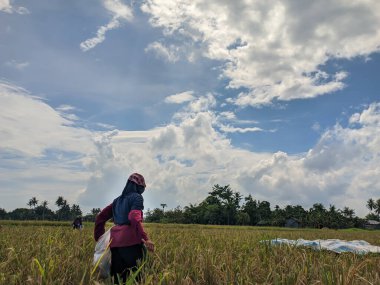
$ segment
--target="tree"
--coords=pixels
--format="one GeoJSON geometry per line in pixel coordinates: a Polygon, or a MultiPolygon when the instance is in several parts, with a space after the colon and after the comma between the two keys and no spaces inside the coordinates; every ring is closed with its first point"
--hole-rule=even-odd
{"type": "Polygon", "coordinates": [[[59,196],[56,201],[55,203],[60,209],[66,202],[66,200],[61,196],[59,196]]]}
{"type": "Polygon", "coordinates": [[[378,218],[379,221],[380,219],[380,199],[377,199],[375,203],[375,205],[374,209],[376,214],[377,214],[378,218]]]}
{"type": "MultiPolygon", "coordinates": [[[[286,222],[286,216],[288,215],[292,218],[292,214],[288,214],[285,210],[280,209],[279,205],[276,205],[274,211],[272,212],[271,225],[274,226],[284,226],[286,222]]],[[[285,209],[288,209],[289,207],[290,206],[286,206],[285,209]]]]}
{"type": "Polygon", "coordinates": [[[79,205],[75,204],[74,203],[71,207],[70,211],[71,215],[71,218],[74,219],[74,218],[82,216],[82,212],[79,205]]]}
{"type": "Polygon", "coordinates": [[[39,219],[46,220],[44,219],[51,220],[55,218],[55,215],[53,211],[46,206],[40,205],[34,209],[35,215],[36,218],[39,219]]]}
{"type": "Polygon", "coordinates": [[[56,212],[59,220],[67,220],[71,219],[71,211],[70,206],[65,199],[61,196],[59,196],[56,201],[55,203],[59,208],[56,212]]]}
{"type": "Polygon", "coordinates": [[[237,224],[240,225],[249,225],[250,223],[250,216],[245,212],[239,211],[237,215],[237,224]]]}
{"type": "Polygon", "coordinates": [[[367,201],[367,205],[366,205],[368,209],[372,212],[372,210],[374,210],[376,206],[375,201],[371,198],[367,201]]]}
{"type": "Polygon", "coordinates": [[[44,220],[45,218],[45,212],[47,208],[48,203],[45,199],[41,204],[41,205],[43,209],[42,219],[44,220]]]}
{"type": "Polygon", "coordinates": [[[38,199],[37,201],[36,197],[32,197],[27,204],[31,209],[31,207],[35,208],[38,203],[38,199]]]}
{"type": "Polygon", "coordinates": [[[349,208],[350,207],[344,207],[342,211],[342,214],[347,218],[352,219],[354,216],[355,212],[354,210],[349,208]]]}
{"type": "Polygon", "coordinates": [[[92,208],[90,212],[90,213],[87,214],[83,217],[83,221],[95,222],[97,214],[101,212],[101,209],[99,208],[92,208]]]}
{"type": "Polygon", "coordinates": [[[5,209],[1,208],[0,209],[0,219],[5,219],[7,217],[7,213],[5,209]]]}
{"type": "Polygon", "coordinates": [[[270,204],[268,201],[264,201],[260,202],[259,200],[258,205],[258,213],[260,221],[264,222],[269,222],[271,218],[271,213],[270,204]]]}
{"type": "Polygon", "coordinates": [[[202,209],[201,207],[203,213],[202,215],[203,219],[203,223],[208,224],[216,224],[216,225],[225,223],[223,209],[220,205],[215,204],[211,204],[209,205],[205,205],[202,209]]]}
{"type": "Polygon", "coordinates": [[[158,208],[153,209],[155,210],[148,210],[145,215],[145,220],[148,222],[154,222],[158,223],[163,219],[164,215],[164,211],[158,208]]]}
{"type": "Polygon", "coordinates": [[[330,205],[329,209],[326,215],[326,220],[324,226],[331,228],[336,229],[344,227],[344,219],[342,215],[340,210],[337,210],[335,206],[330,204],[330,205]]]}
{"type": "Polygon", "coordinates": [[[177,207],[171,210],[167,210],[164,214],[164,217],[162,221],[160,222],[175,223],[184,223],[184,217],[183,212],[180,206],[177,206],[177,207]]]}
{"type": "Polygon", "coordinates": [[[250,219],[250,225],[256,225],[259,221],[260,219],[258,215],[258,208],[257,201],[252,198],[251,194],[247,197],[245,197],[245,203],[242,207],[242,210],[249,215],[250,219]]]}
{"type": "Polygon", "coordinates": [[[162,211],[164,212],[164,208],[167,207],[167,204],[161,203],[163,204],[160,204],[163,209],[162,211]]]}
{"type": "Polygon", "coordinates": [[[199,206],[191,204],[188,205],[190,206],[185,206],[184,209],[183,218],[184,216],[184,223],[189,224],[196,224],[201,223],[201,218],[200,213],[199,206]]]}
{"type": "Polygon", "coordinates": [[[100,208],[94,208],[91,210],[91,214],[95,216],[102,211],[101,210],[100,208]]]}
{"type": "Polygon", "coordinates": [[[327,212],[324,206],[320,203],[315,203],[312,208],[310,208],[307,219],[308,219],[308,225],[316,228],[320,228],[325,227],[328,221],[327,216],[327,212]]]}
{"type": "Polygon", "coordinates": [[[213,186],[213,191],[209,192],[210,196],[221,206],[226,217],[226,222],[228,225],[231,224],[235,224],[236,222],[236,215],[239,208],[239,204],[242,197],[240,193],[239,192],[235,192],[231,189],[230,185],[222,186],[221,186],[217,184],[213,186]]]}
{"type": "Polygon", "coordinates": [[[33,210],[25,208],[18,208],[8,213],[9,218],[13,220],[28,220],[33,219],[33,210]]]}

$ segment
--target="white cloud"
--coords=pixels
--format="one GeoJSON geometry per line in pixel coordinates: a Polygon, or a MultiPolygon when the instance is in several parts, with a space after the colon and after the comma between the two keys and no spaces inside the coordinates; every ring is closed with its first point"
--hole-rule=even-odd
{"type": "Polygon", "coordinates": [[[371,126],[379,126],[380,124],[380,103],[374,103],[369,106],[368,109],[365,110],[361,113],[355,113],[355,114],[351,116],[350,121],[351,124],[357,123],[362,125],[371,126]]]}
{"type": "Polygon", "coordinates": [[[215,98],[213,94],[209,93],[205,96],[200,97],[198,100],[191,101],[188,106],[189,111],[192,112],[196,113],[198,112],[207,111],[210,109],[215,107],[217,103],[215,98]]]}
{"type": "Polygon", "coordinates": [[[84,153],[91,151],[92,145],[90,132],[84,129],[75,128],[73,120],[62,117],[60,113],[55,110],[38,98],[31,96],[26,90],[16,87],[4,82],[0,82],[0,129],[1,137],[0,146],[5,149],[14,150],[29,156],[36,157],[42,156],[47,149],[58,149],[71,152],[84,153]]]}
{"type": "Polygon", "coordinates": [[[11,13],[12,11],[12,7],[10,3],[10,0],[0,0],[0,11],[7,12],[7,13],[11,13]]]}
{"type": "MultiPolygon", "coordinates": [[[[380,141],[377,136],[380,127],[377,123],[379,104],[374,103],[360,113],[359,117],[367,118],[353,128],[338,125],[322,134],[320,141],[306,154],[289,155],[283,152],[271,153],[257,153],[235,148],[223,134],[217,131],[219,126],[218,114],[211,110],[186,108],[174,117],[177,122],[163,127],[142,132],[119,131],[108,142],[108,146],[112,148],[113,160],[112,167],[121,166],[121,179],[112,191],[112,195],[118,195],[128,174],[132,171],[139,171],[146,176],[148,187],[145,197],[147,207],[156,207],[161,203],[167,203],[170,207],[183,206],[203,200],[214,183],[228,184],[245,195],[251,194],[257,199],[270,201],[273,205],[300,204],[306,207],[311,207],[313,203],[320,202],[326,205],[333,204],[341,208],[347,205],[357,210],[357,214],[362,216],[366,214],[365,203],[368,198],[375,196],[380,186],[377,178],[379,173],[380,141]]],[[[86,195],[92,196],[92,187],[88,187],[86,195]]],[[[195,100],[208,101],[207,96],[195,100]]],[[[108,179],[107,173],[103,179],[108,179]]]]}
{"type": "Polygon", "coordinates": [[[192,91],[187,91],[172,95],[171,95],[165,98],[165,102],[168,103],[181,104],[186,102],[191,101],[195,98],[193,95],[194,92],[192,91]]]}
{"type": "Polygon", "coordinates": [[[72,106],[64,104],[57,107],[56,109],[62,117],[69,120],[70,121],[79,121],[80,119],[78,116],[69,112],[75,111],[79,110],[78,109],[72,106]]]}
{"type": "Polygon", "coordinates": [[[256,127],[250,127],[246,128],[234,127],[227,125],[221,125],[220,127],[221,131],[222,131],[226,133],[233,133],[240,132],[238,133],[255,132],[259,132],[263,131],[263,129],[256,127]]]}
{"type": "Polygon", "coordinates": [[[179,60],[180,56],[179,49],[177,46],[173,45],[169,45],[168,47],[159,42],[153,42],[148,45],[146,49],[145,47],[145,52],[154,52],[157,56],[158,57],[162,58],[170,62],[174,63],[179,60]]]}
{"type": "Polygon", "coordinates": [[[112,130],[110,129],[115,129],[115,126],[109,124],[101,123],[97,123],[96,125],[102,128],[112,130]]]}
{"type": "Polygon", "coordinates": [[[131,8],[123,3],[121,0],[103,0],[103,3],[106,9],[113,14],[116,18],[125,20],[130,21],[133,19],[133,14],[131,8]]]}
{"type": "Polygon", "coordinates": [[[226,112],[222,112],[221,111],[220,116],[222,119],[232,120],[236,119],[236,115],[233,112],[229,111],[224,111],[226,112]]]}
{"type": "Polygon", "coordinates": [[[35,195],[40,200],[48,200],[52,205],[59,194],[63,195],[71,202],[75,201],[80,189],[84,188],[89,175],[86,166],[96,152],[93,140],[94,134],[85,129],[76,127],[74,121],[64,117],[57,111],[44,102],[41,98],[35,97],[30,94],[24,89],[5,82],[0,82],[0,166],[2,170],[0,176],[1,189],[0,194],[1,207],[9,209],[26,206],[27,199],[35,195]]]}
{"type": "Polygon", "coordinates": [[[311,129],[317,132],[319,132],[321,128],[320,124],[317,122],[315,122],[312,126],[311,128],[313,128],[311,129]]]}
{"type": "MultiPolygon", "coordinates": [[[[0,201],[7,201],[16,197],[26,197],[38,195],[39,199],[53,199],[60,195],[69,196],[72,202],[79,201],[84,208],[103,207],[120,194],[129,174],[136,171],[145,175],[148,186],[145,195],[146,207],[156,207],[161,203],[166,203],[171,207],[199,202],[206,197],[213,184],[229,185],[244,195],[252,194],[256,199],[269,201],[272,205],[300,204],[307,208],[314,203],[334,204],[339,208],[346,206],[356,209],[358,215],[363,216],[367,213],[365,206],[366,200],[377,195],[380,188],[380,139],[378,135],[380,128],[380,103],[374,103],[351,117],[347,127],[338,124],[324,132],[316,145],[306,153],[291,155],[283,152],[269,153],[258,153],[234,147],[226,136],[218,130],[220,126],[219,114],[213,109],[216,105],[215,98],[210,94],[196,98],[173,117],[173,122],[166,126],[144,131],[129,131],[119,130],[103,132],[93,132],[76,126],[76,122],[63,117],[39,98],[33,97],[24,90],[3,82],[0,91],[0,152],[1,158],[0,167],[6,170],[0,174],[2,189],[0,201]]],[[[223,113],[223,117],[236,118],[230,113],[223,113]]]]}
{"type": "Polygon", "coordinates": [[[105,40],[105,35],[107,31],[118,28],[121,24],[121,22],[126,21],[131,22],[133,18],[133,14],[132,9],[128,6],[124,4],[119,0],[103,0],[103,5],[113,16],[110,22],[106,25],[99,28],[97,32],[95,37],[86,40],[81,43],[80,47],[83,51],[87,51],[93,48],[97,45],[101,43],[105,40]]]}
{"type": "Polygon", "coordinates": [[[14,60],[9,60],[11,61],[8,61],[4,64],[10,67],[14,68],[21,71],[25,69],[25,68],[29,66],[29,62],[22,62],[14,60]]]}
{"type": "Polygon", "coordinates": [[[14,12],[22,15],[24,14],[28,14],[30,13],[28,9],[24,7],[13,7],[10,0],[0,0],[0,11],[2,11],[8,13],[12,13],[14,12]]]}
{"type": "Polygon", "coordinates": [[[77,108],[73,106],[65,104],[61,105],[56,108],[58,111],[64,112],[73,111],[77,110],[77,108]]]}
{"type": "Polygon", "coordinates": [[[328,60],[338,58],[350,59],[357,56],[366,56],[380,50],[380,2],[376,0],[356,1],[308,1],[272,0],[263,2],[256,0],[221,1],[197,0],[192,1],[186,0],[175,1],[157,0],[146,0],[141,9],[150,16],[150,22],[153,26],[162,28],[165,36],[170,38],[179,36],[184,39],[184,47],[192,46],[202,50],[204,56],[211,59],[223,61],[222,75],[229,79],[228,88],[246,88],[247,92],[243,92],[231,101],[240,106],[270,104],[276,99],[285,101],[300,98],[310,98],[330,93],[344,88],[344,78],[348,75],[343,70],[331,75],[321,70],[328,60]],[[187,42],[197,43],[192,45],[187,42]]]}

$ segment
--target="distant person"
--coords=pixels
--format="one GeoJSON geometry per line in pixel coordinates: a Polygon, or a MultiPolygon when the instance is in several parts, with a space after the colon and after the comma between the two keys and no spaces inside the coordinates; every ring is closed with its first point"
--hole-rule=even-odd
{"type": "Polygon", "coordinates": [[[81,217],[77,217],[77,219],[76,217],[72,224],[73,229],[77,229],[81,230],[83,228],[82,219],[81,217]]]}
{"type": "MultiPolygon", "coordinates": [[[[140,173],[131,174],[121,195],[105,208],[96,216],[94,232],[94,237],[96,241],[105,233],[105,223],[112,218],[115,225],[111,229],[111,242],[110,246],[111,250],[111,274],[115,284],[119,284],[118,277],[125,283],[131,271],[136,271],[138,264],[144,261],[146,254],[146,249],[152,252],[154,251],[154,243],[149,239],[147,234],[144,230],[142,223],[143,219],[143,211],[144,207],[142,194],[146,187],[144,178],[140,173]]],[[[138,281],[141,277],[140,274],[137,277],[138,281]]]]}

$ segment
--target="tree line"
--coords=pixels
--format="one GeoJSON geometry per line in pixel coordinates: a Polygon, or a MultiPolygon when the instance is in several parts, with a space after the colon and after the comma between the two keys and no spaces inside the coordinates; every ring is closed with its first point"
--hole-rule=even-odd
{"type": "MultiPolygon", "coordinates": [[[[190,204],[183,208],[179,206],[174,209],[166,210],[167,204],[164,203],[160,204],[162,208],[156,208],[145,212],[145,221],[149,222],[164,223],[233,225],[274,226],[285,226],[290,218],[302,227],[323,228],[340,228],[363,227],[365,220],[373,220],[380,221],[380,199],[375,200],[371,198],[368,200],[366,205],[370,212],[364,219],[356,216],[354,210],[347,207],[338,210],[333,204],[326,208],[320,203],[316,203],[309,209],[305,209],[299,205],[294,206],[290,205],[280,208],[277,204],[272,211],[270,202],[256,200],[250,195],[244,197],[238,192],[231,189],[230,185],[222,186],[217,184],[212,187],[212,191],[207,193],[210,194],[199,204],[190,204]]],[[[84,221],[94,221],[96,216],[101,210],[100,208],[93,208],[88,214],[84,215],[79,205],[75,203],[71,205],[60,195],[54,203],[58,208],[55,212],[49,208],[47,200],[40,202],[33,196],[26,204],[30,208],[18,208],[12,211],[7,212],[0,207],[0,219],[21,220],[40,220],[63,221],[73,220],[77,217],[82,217],[84,221]]]]}
{"type": "Polygon", "coordinates": [[[162,208],[156,208],[145,213],[145,219],[147,222],[168,223],[199,224],[232,225],[277,226],[285,226],[291,218],[298,226],[304,227],[321,228],[325,227],[338,229],[342,228],[363,227],[367,219],[380,221],[380,200],[369,199],[366,205],[371,212],[364,219],[356,216],[354,209],[347,207],[338,210],[333,204],[326,208],[320,203],[315,203],[308,211],[299,205],[294,206],[290,205],[280,208],[277,204],[272,211],[270,202],[256,200],[250,195],[243,197],[239,192],[233,191],[229,185],[223,186],[215,184],[208,196],[199,204],[191,204],[183,208],[179,207],[171,210],[165,210],[166,204],[161,204],[162,208]]]}
{"type": "Polygon", "coordinates": [[[18,208],[12,211],[8,212],[1,208],[0,209],[0,219],[19,220],[40,220],[63,221],[73,220],[77,217],[82,217],[86,221],[94,221],[96,215],[102,210],[99,208],[93,208],[90,213],[83,216],[82,210],[78,204],[74,204],[70,205],[64,197],[59,196],[55,202],[55,205],[59,208],[55,211],[51,210],[48,206],[48,201],[42,201],[40,204],[36,197],[32,197],[26,204],[30,208],[18,208]]]}

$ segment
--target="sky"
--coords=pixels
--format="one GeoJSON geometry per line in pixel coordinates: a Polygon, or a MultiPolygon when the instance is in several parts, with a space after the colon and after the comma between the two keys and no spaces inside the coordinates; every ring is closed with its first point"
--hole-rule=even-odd
{"type": "Polygon", "coordinates": [[[63,196],[71,203],[79,203],[85,213],[94,208],[103,208],[121,193],[129,175],[135,171],[143,174],[148,185],[144,196],[146,209],[152,209],[164,203],[170,208],[202,202],[215,184],[226,185],[246,196],[250,194],[256,199],[269,201],[271,206],[300,205],[308,209],[315,203],[353,208],[358,216],[364,217],[369,212],[365,202],[370,198],[380,198],[380,2],[376,0],[329,1],[293,0],[190,0],[93,0],[73,1],[44,0],[24,1],[0,0],[0,207],[9,211],[26,205],[31,197],[47,201],[52,209],[57,196],[63,196]]]}

